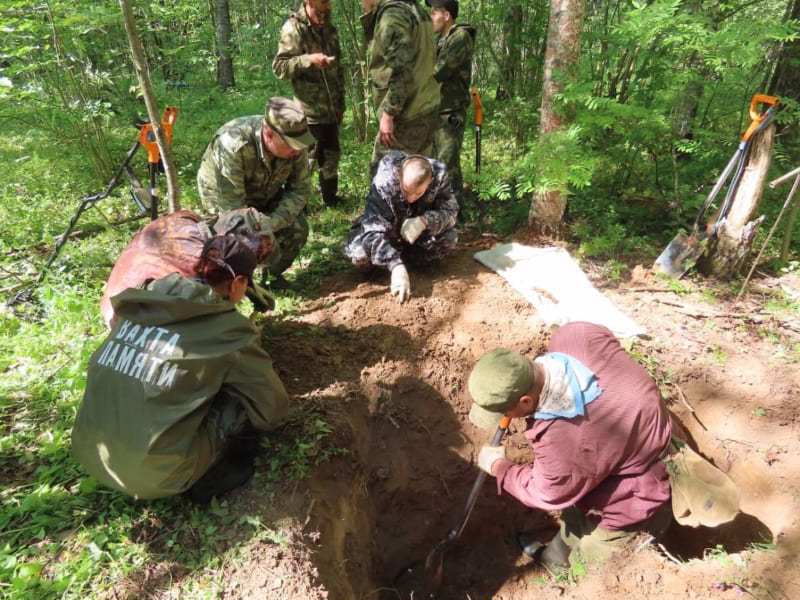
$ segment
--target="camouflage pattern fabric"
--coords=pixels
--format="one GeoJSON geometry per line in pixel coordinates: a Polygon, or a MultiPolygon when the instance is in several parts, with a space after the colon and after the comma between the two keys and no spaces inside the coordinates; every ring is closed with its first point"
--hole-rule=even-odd
{"type": "Polygon", "coordinates": [[[340,123],[345,107],[345,98],[344,69],[341,62],[342,54],[336,29],[330,22],[321,28],[314,27],[310,22],[303,3],[286,21],[281,30],[278,51],[272,63],[273,70],[278,78],[291,81],[294,94],[301,104],[309,124],[328,123],[340,123]],[[328,68],[320,69],[311,65],[309,54],[320,53],[337,58],[328,68]]]}
{"type": "Polygon", "coordinates": [[[307,152],[303,151],[297,159],[281,159],[268,153],[261,143],[261,127],[263,118],[259,115],[236,118],[222,126],[217,132],[204,153],[197,177],[199,196],[205,210],[211,214],[250,206],[259,211],[262,230],[277,232],[290,226],[301,216],[311,192],[311,186],[307,152]]]}
{"type": "Polygon", "coordinates": [[[433,177],[427,191],[416,203],[408,204],[404,199],[400,184],[400,167],[407,154],[393,150],[381,160],[366,200],[365,212],[352,225],[344,251],[353,264],[361,268],[376,266],[390,269],[406,261],[414,263],[425,262],[441,258],[454,249],[458,239],[455,227],[459,206],[451,188],[444,163],[433,159],[428,159],[432,167],[433,177]],[[413,245],[407,244],[400,235],[400,229],[405,219],[423,215],[428,223],[426,230],[413,245]]]}
{"type": "Polygon", "coordinates": [[[373,24],[366,27],[369,44],[369,77],[378,114],[382,112],[404,119],[412,119],[439,109],[440,97],[439,85],[433,77],[434,55],[432,22],[429,14],[414,0],[379,0],[374,11],[364,17],[373,24]]]}
{"type": "Polygon", "coordinates": [[[559,535],[571,550],[568,563],[573,567],[578,564],[600,564],[608,560],[614,554],[619,552],[643,531],[658,539],[666,532],[672,520],[672,505],[668,501],[649,518],[625,530],[611,530],[598,526],[597,521],[590,520],[582,510],[574,506],[564,509],[561,514],[559,535]]]}
{"type": "Polygon", "coordinates": [[[434,156],[446,165],[454,191],[457,195],[461,194],[463,186],[463,179],[461,170],[460,157],[465,131],[466,109],[442,113],[439,116],[439,126],[434,135],[434,156]]]}
{"type": "Polygon", "coordinates": [[[434,135],[439,126],[439,112],[433,112],[410,121],[396,120],[394,133],[397,143],[394,147],[386,146],[381,142],[379,132],[376,136],[371,160],[370,171],[374,174],[382,158],[392,151],[399,151],[409,154],[421,154],[425,156],[431,156],[433,152],[434,135]]]}
{"type": "Polygon", "coordinates": [[[282,229],[275,234],[276,245],[273,251],[264,263],[265,272],[274,277],[281,274],[289,268],[307,241],[309,230],[309,226],[306,217],[301,213],[290,225],[282,229]]]}
{"type": "Polygon", "coordinates": [[[434,77],[441,85],[441,112],[465,110],[470,105],[470,85],[471,81],[472,61],[476,32],[475,28],[467,24],[456,24],[444,35],[439,36],[436,45],[436,61],[434,69],[434,77]]]}
{"type": "Polygon", "coordinates": [[[334,123],[328,124],[313,124],[309,125],[309,130],[316,140],[316,143],[311,151],[311,162],[316,162],[319,169],[320,180],[331,180],[338,177],[338,167],[341,154],[339,139],[339,131],[338,124],[334,123]]]}

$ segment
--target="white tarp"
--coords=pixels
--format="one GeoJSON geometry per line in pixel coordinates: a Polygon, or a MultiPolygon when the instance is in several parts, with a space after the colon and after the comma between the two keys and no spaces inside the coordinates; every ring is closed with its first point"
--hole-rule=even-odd
{"type": "Polygon", "coordinates": [[[538,309],[540,318],[548,325],[560,325],[575,321],[586,321],[606,326],[620,339],[646,334],[646,330],[622,312],[607,298],[593,286],[583,271],[565,249],[554,247],[536,248],[516,243],[498,245],[489,250],[477,252],[474,258],[506,279],[512,287],[538,309]]]}

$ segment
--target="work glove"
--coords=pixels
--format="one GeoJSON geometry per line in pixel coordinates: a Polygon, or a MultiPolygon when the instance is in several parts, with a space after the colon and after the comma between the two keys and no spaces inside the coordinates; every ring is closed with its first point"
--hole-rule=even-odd
{"type": "Polygon", "coordinates": [[[506,455],[504,446],[492,446],[484,445],[479,452],[478,457],[478,465],[480,469],[493,476],[492,469],[493,464],[498,460],[505,459],[506,455]]]}
{"type": "Polygon", "coordinates": [[[399,264],[392,269],[391,274],[391,278],[390,291],[391,295],[396,296],[400,304],[401,304],[410,297],[410,279],[406,268],[403,264],[399,264]]]}
{"type": "Polygon", "coordinates": [[[424,217],[416,217],[405,219],[401,227],[401,236],[408,244],[414,244],[427,227],[427,224],[424,217]]]}

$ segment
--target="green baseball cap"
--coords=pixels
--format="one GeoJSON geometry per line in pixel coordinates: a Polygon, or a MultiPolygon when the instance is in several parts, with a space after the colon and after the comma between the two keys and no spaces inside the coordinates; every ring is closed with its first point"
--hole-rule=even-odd
{"type": "Polygon", "coordinates": [[[479,428],[490,429],[497,427],[505,412],[515,406],[521,398],[534,386],[534,373],[531,361],[518,353],[504,348],[499,348],[483,355],[477,362],[468,379],[468,389],[473,401],[469,416],[471,422],[479,428]]]}
{"type": "Polygon", "coordinates": [[[302,150],[315,143],[315,139],[311,134],[302,108],[299,103],[294,100],[283,97],[273,97],[268,100],[265,107],[265,120],[269,127],[276,131],[287,144],[295,150],[302,150]]]}

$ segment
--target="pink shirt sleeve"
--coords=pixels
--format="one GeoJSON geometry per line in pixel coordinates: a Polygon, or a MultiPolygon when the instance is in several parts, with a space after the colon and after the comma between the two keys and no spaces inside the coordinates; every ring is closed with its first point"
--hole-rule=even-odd
{"type": "Polygon", "coordinates": [[[558,456],[564,454],[563,449],[552,454],[547,452],[547,444],[539,443],[537,447],[536,460],[532,463],[520,465],[505,460],[498,466],[496,476],[499,494],[503,490],[510,494],[527,506],[544,510],[560,510],[573,505],[581,498],[598,485],[597,479],[576,470],[574,465],[559,459],[558,456]]]}

